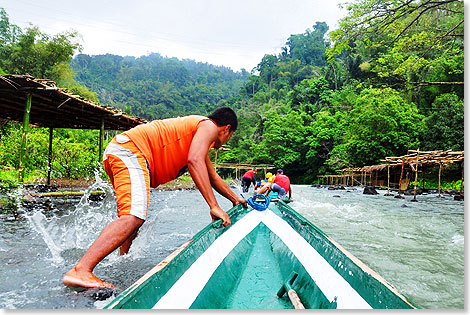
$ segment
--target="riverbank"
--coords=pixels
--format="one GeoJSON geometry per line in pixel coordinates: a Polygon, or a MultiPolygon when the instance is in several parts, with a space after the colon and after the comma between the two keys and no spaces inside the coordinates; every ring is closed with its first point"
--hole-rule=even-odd
{"type": "MultiPolygon", "coordinates": [[[[0,213],[10,213],[15,214],[18,209],[18,200],[25,209],[29,209],[33,206],[43,205],[42,208],[47,209],[51,209],[50,201],[44,198],[54,197],[70,199],[71,198],[79,198],[96,183],[95,179],[90,179],[86,178],[80,179],[70,179],[62,178],[58,179],[51,179],[51,185],[45,184],[45,180],[39,179],[33,183],[23,184],[23,188],[19,194],[17,184],[6,187],[0,191],[0,213]]],[[[165,184],[159,186],[156,190],[165,191],[194,190],[197,188],[190,175],[183,175],[182,176],[165,184]]],[[[103,190],[94,190],[90,192],[90,199],[95,200],[99,200],[103,190]]]]}

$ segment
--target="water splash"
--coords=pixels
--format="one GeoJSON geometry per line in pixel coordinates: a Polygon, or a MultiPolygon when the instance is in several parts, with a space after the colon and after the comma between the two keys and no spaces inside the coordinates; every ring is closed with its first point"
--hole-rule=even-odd
{"type": "Polygon", "coordinates": [[[86,189],[80,200],[71,210],[45,215],[42,209],[37,208],[30,214],[24,214],[31,226],[43,239],[51,253],[53,264],[63,264],[65,261],[63,256],[67,251],[77,249],[87,249],[106,225],[114,219],[112,208],[116,206],[113,191],[109,184],[101,179],[98,172],[95,172],[95,182],[86,189]],[[99,202],[93,202],[90,197],[93,191],[104,191],[104,199],[99,202]]]}

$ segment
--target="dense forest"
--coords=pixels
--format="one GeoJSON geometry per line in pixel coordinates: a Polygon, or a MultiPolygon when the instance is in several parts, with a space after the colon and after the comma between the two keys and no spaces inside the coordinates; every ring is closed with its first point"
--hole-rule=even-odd
{"type": "MultiPolygon", "coordinates": [[[[432,150],[437,149],[464,150],[464,3],[457,0],[433,1],[429,0],[407,1],[355,0],[345,5],[348,14],[339,21],[339,27],[332,31],[325,22],[313,22],[312,28],[288,38],[280,54],[266,54],[250,74],[188,60],[163,57],[156,53],[138,58],[109,55],[99,56],[75,55],[81,48],[75,41],[77,34],[69,32],[50,37],[33,27],[23,30],[10,23],[5,11],[0,11],[0,72],[14,74],[28,73],[37,77],[46,77],[91,99],[118,107],[130,113],[150,119],[195,113],[207,114],[219,106],[231,106],[239,114],[240,126],[229,143],[230,150],[219,153],[219,161],[273,164],[284,169],[296,183],[312,183],[318,174],[331,174],[344,167],[376,164],[386,156],[406,155],[408,149],[432,150]]],[[[16,124],[3,123],[0,135],[0,152],[14,152],[16,124]]],[[[61,131],[60,141],[67,143],[83,143],[78,131],[61,131]]],[[[15,167],[13,156],[0,153],[3,166],[15,167]]],[[[83,151],[95,155],[90,134],[83,151]]],[[[79,165],[84,166],[91,160],[83,157],[79,165]]]]}
{"type": "Polygon", "coordinates": [[[105,104],[110,104],[129,113],[151,120],[172,117],[181,115],[205,113],[215,108],[220,101],[234,97],[247,80],[249,74],[244,69],[240,72],[234,72],[228,68],[197,62],[193,60],[179,60],[175,58],[167,58],[155,53],[147,55],[137,58],[129,56],[105,55],[91,56],[80,54],[73,59],[71,65],[77,81],[91,90],[96,91],[101,102],[105,104]]]}

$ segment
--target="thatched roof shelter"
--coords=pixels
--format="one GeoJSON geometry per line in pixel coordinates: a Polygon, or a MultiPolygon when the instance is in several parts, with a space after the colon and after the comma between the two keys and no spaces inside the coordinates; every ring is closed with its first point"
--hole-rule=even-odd
{"type": "Polygon", "coordinates": [[[29,122],[37,127],[60,128],[87,129],[100,129],[104,124],[104,129],[113,130],[126,130],[143,123],[147,122],[144,119],[125,114],[121,111],[109,106],[97,104],[80,96],[76,95],[65,89],[57,87],[54,81],[38,79],[28,75],[0,75],[0,118],[4,120],[10,120],[19,122],[23,121],[25,113],[25,107],[29,96],[31,101],[31,107],[29,117],[29,122]]]}

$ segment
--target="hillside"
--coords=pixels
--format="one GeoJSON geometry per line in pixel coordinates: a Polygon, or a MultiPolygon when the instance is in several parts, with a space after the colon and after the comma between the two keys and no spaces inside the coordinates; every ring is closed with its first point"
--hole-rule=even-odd
{"type": "Polygon", "coordinates": [[[89,56],[84,54],[77,55],[72,61],[71,66],[76,74],[75,79],[89,89],[96,92],[101,103],[110,104],[125,111],[145,118],[149,120],[189,114],[205,114],[213,110],[221,100],[229,99],[237,94],[240,89],[247,80],[249,75],[246,71],[234,72],[230,68],[197,62],[193,60],[180,60],[176,58],[168,58],[156,53],[137,58],[130,56],[124,57],[110,54],[89,56]]]}

